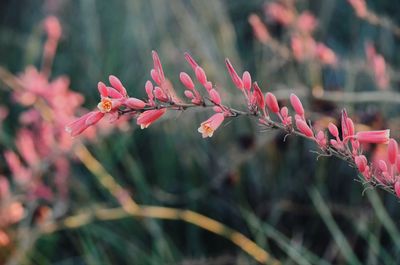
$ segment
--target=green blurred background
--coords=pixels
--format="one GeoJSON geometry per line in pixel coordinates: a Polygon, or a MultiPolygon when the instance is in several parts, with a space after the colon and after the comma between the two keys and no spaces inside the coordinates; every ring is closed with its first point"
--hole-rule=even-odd
{"type": "MultiPolygon", "coordinates": [[[[196,129],[211,113],[188,111],[167,116],[145,130],[138,129],[134,122],[128,132],[117,131],[87,147],[124,188],[141,204],[170,206],[197,211],[215,219],[247,235],[284,264],[400,264],[400,205],[394,196],[375,190],[366,190],[356,180],[356,171],[335,158],[318,158],[311,151],[315,145],[292,136],[283,141],[284,134],[276,132],[261,132],[255,121],[239,118],[225,125],[210,139],[202,140],[196,129]]],[[[85,106],[92,109],[98,101],[97,82],[107,80],[109,74],[115,74],[123,81],[131,96],[144,97],[144,83],[150,76],[152,50],[158,50],[167,76],[181,95],[183,90],[179,82],[179,71],[191,71],[182,54],[187,51],[204,67],[209,79],[221,87],[223,98],[234,106],[240,106],[238,94],[225,70],[224,58],[229,57],[239,71],[249,70],[265,92],[283,89],[321,86],[327,90],[372,91],[377,89],[369,75],[352,71],[352,65],[336,69],[283,60],[270,49],[255,40],[247,18],[252,12],[263,16],[264,1],[128,0],[106,1],[101,0],[57,1],[24,0],[12,1],[1,0],[0,5],[0,65],[15,73],[21,72],[30,64],[40,66],[43,39],[39,23],[50,13],[59,17],[63,27],[63,34],[54,63],[52,76],[65,75],[70,76],[72,89],[86,95],[85,106]]],[[[134,218],[103,222],[97,221],[76,229],[69,229],[40,237],[28,254],[24,264],[258,264],[229,241],[192,225],[181,222],[134,218]]],[[[359,20],[346,0],[307,1],[298,0],[296,5],[299,10],[310,10],[320,21],[314,38],[329,45],[339,57],[351,61],[364,60],[364,41],[372,41],[393,69],[397,68],[400,60],[399,41],[391,32],[359,20]]],[[[346,107],[352,116],[357,115],[370,124],[378,119],[388,127],[397,122],[399,111],[398,105],[381,103],[345,104],[313,100],[310,91],[302,91],[303,99],[312,116],[318,118],[322,114],[337,118],[342,107],[346,107]]],[[[116,201],[83,166],[75,162],[70,180],[70,213],[100,205],[106,207],[119,206],[116,201]]],[[[400,1],[367,1],[370,9],[400,25],[400,1]]],[[[287,46],[287,39],[281,27],[272,24],[270,33],[287,46]]],[[[2,129],[12,137],[15,127],[9,118],[2,129]]],[[[3,91],[0,103],[11,106],[3,91]]],[[[390,83],[393,91],[398,91],[398,80],[390,83]]]]}

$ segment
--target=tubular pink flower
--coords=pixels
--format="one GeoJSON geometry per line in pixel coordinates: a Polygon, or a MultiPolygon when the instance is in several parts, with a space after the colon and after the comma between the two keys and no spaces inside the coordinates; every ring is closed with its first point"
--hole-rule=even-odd
{"type": "Polygon", "coordinates": [[[311,129],[304,120],[300,119],[296,119],[296,126],[299,130],[302,133],[306,136],[311,138],[314,137],[313,131],[311,129]]]}
{"type": "Polygon", "coordinates": [[[336,138],[340,137],[339,136],[339,134],[337,126],[331,122],[330,122],[328,126],[329,131],[332,135],[333,136],[336,138]]]}
{"type": "Polygon", "coordinates": [[[315,138],[318,145],[322,148],[326,148],[327,142],[327,140],[324,132],[323,131],[319,131],[316,136],[315,138]]]}
{"type": "Polygon", "coordinates": [[[132,98],[129,98],[124,101],[124,105],[125,105],[130,108],[135,109],[143,109],[146,105],[146,103],[140,99],[134,98],[130,97],[132,98]]]}
{"type": "Polygon", "coordinates": [[[318,43],[316,47],[316,53],[318,58],[322,64],[331,65],[335,65],[337,62],[337,58],[335,54],[332,49],[329,48],[325,45],[321,43],[318,43]]]}
{"type": "Polygon", "coordinates": [[[260,88],[257,83],[258,82],[254,82],[253,85],[253,95],[256,101],[256,103],[259,109],[263,111],[265,111],[265,105],[266,105],[265,101],[264,96],[260,88]]]}
{"type": "Polygon", "coordinates": [[[273,112],[275,113],[279,113],[279,109],[280,110],[278,102],[274,94],[268,92],[265,97],[267,107],[273,112]]]}
{"type": "Polygon", "coordinates": [[[388,128],[387,130],[369,131],[364,131],[356,133],[357,134],[353,137],[361,143],[370,143],[383,144],[388,142],[389,140],[390,135],[390,131],[388,128]]]}
{"type": "Polygon", "coordinates": [[[11,242],[11,241],[7,233],[6,233],[2,230],[0,230],[0,247],[4,247],[10,244],[11,242]]]}
{"type": "Polygon", "coordinates": [[[383,160],[379,160],[378,163],[379,169],[383,172],[387,172],[388,170],[386,162],[383,160]]]}
{"type": "Polygon", "coordinates": [[[192,99],[194,98],[194,96],[193,92],[189,90],[185,90],[184,93],[187,98],[192,99]]]}
{"type": "Polygon", "coordinates": [[[290,101],[292,106],[295,111],[299,116],[304,117],[304,109],[302,104],[300,100],[296,95],[292,93],[290,96],[290,101]]]}
{"type": "Polygon", "coordinates": [[[120,99],[124,98],[124,97],[119,91],[112,87],[107,87],[107,93],[108,97],[116,99],[120,99]]]}
{"type": "Polygon", "coordinates": [[[400,154],[397,155],[396,166],[397,170],[400,174],[400,154]]]}
{"type": "Polygon", "coordinates": [[[86,119],[85,124],[89,126],[93,125],[100,121],[104,116],[105,114],[99,111],[94,111],[96,112],[92,112],[92,114],[86,119]]]}
{"type": "Polygon", "coordinates": [[[185,52],[184,55],[185,58],[192,68],[194,72],[198,66],[199,66],[195,60],[193,59],[189,53],[185,52]]]}
{"type": "Polygon", "coordinates": [[[164,102],[168,102],[169,100],[168,96],[165,93],[160,87],[156,86],[154,90],[154,94],[155,98],[159,100],[160,101],[164,102]]]}
{"type": "Polygon", "coordinates": [[[90,126],[93,124],[89,124],[86,122],[88,118],[100,111],[93,111],[86,114],[69,124],[65,127],[65,131],[71,135],[73,137],[74,137],[80,134],[90,126]]]}
{"type": "Polygon", "coordinates": [[[153,62],[154,64],[154,68],[158,75],[161,84],[162,83],[165,81],[165,78],[163,70],[162,65],[157,52],[156,51],[152,51],[153,62]]]}
{"type": "Polygon", "coordinates": [[[287,107],[285,106],[286,107],[282,107],[280,111],[282,123],[286,126],[288,126],[292,124],[292,118],[293,117],[289,116],[289,112],[287,107]]]}
{"type": "Polygon", "coordinates": [[[352,119],[348,118],[347,117],[346,122],[348,133],[348,135],[354,135],[355,131],[354,127],[354,123],[353,123],[352,119]]]}
{"type": "Polygon", "coordinates": [[[211,89],[209,92],[209,94],[211,101],[215,103],[216,105],[220,105],[221,103],[221,99],[219,94],[215,89],[211,89]]]}
{"type": "Polygon", "coordinates": [[[285,105],[285,107],[282,107],[280,112],[283,117],[288,117],[289,113],[288,109],[285,105]]]}
{"type": "Polygon", "coordinates": [[[154,99],[153,89],[154,87],[152,83],[150,83],[152,82],[148,80],[145,84],[145,90],[149,99],[152,100],[154,99]]]}
{"type": "Polygon", "coordinates": [[[363,18],[367,16],[368,12],[365,0],[348,0],[348,1],[355,11],[357,16],[361,18],[363,18]]]}
{"type": "Polygon", "coordinates": [[[192,90],[196,87],[195,86],[191,78],[187,73],[183,72],[181,72],[180,75],[180,80],[185,87],[191,90],[192,90]]]}
{"type": "Polygon", "coordinates": [[[318,22],[314,15],[312,14],[308,11],[303,11],[297,19],[296,24],[296,26],[299,30],[300,31],[307,34],[312,33],[318,25],[318,22]]]}
{"type": "Polygon", "coordinates": [[[24,128],[19,131],[17,135],[16,144],[18,150],[23,159],[31,166],[35,167],[39,162],[40,164],[40,156],[37,151],[36,149],[35,142],[35,136],[32,131],[29,130],[24,128]]]}
{"type": "Polygon", "coordinates": [[[348,136],[351,136],[348,129],[347,122],[348,117],[347,112],[344,108],[342,111],[341,121],[342,137],[344,141],[348,136]]]}
{"type": "Polygon", "coordinates": [[[264,44],[268,43],[268,42],[271,38],[268,29],[259,16],[255,14],[251,14],[248,19],[248,21],[251,26],[253,30],[253,32],[257,40],[264,44]]]}
{"type": "Polygon", "coordinates": [[[109,77],[109,81],[112,87],[116,89],[123,97],[125,97],[127,96],[127,92],[121,81],[115,76],[114,75],[110,75],[109,77]]]}
{"type": "Polygon", "coordinates": [[[244,89],[248,91],[250,91],[252,84],[252,79],[250,73],[247,71],[246,70],[243,74],[242,78],[243,82],[244,89]]]}
{"type": "Polygon", "coordinates": [[[356,156],[355,159],[355,163],[359,171],[362,173],[364,172],[367,166],[367,160],[365,156],[363,155],[359,155],[361,156],[356,156]]]}
{"type": "Polygon", "coordinates": [[[152,69],[150,72],[150,74],[153,80],[157,85],[161,85],[161,79],[158,73],[155,69],[152,69]]]}
{"type": "Polygon", "coordinates": [[[388,147],[387,151],[388,155],[388,160],[391,165],[397,164],[396,163],[398,152],[398,145],[396,140],[392,139],[390,139],[388,143],[388,147]]]}
{"type": "Polygon", "coordinates": [[[44,21],[44,27],[49,38],[57,41],[61,36],[62,32],[62,29],[58,18],[54,16],[48,16],[44,21]]]}
{"type": "Polygon", "coordinates": [[[282,4],[281,3],[273,2],[269,2],[265,7],[265,11],[267,15],[275,21],[284,26],[287,26],[293,22],[295,18],[295,16],[294,12],[282,4]]]}
{"type": "Polygon", "coordinates": [[[164,107],[163,109],[147,110],[140,114],[137,119],[137,124],[141,126],[141,130],[142,129],[146,128],[158,119],[163,115],[165,114],[166,110],[164,107]]]}
{"type": "Polygon", "coordinates": [[[201,133],[203,138],[210,137],[212,137],[215,130],[221,125],[224,120],[224,115],[221,113],[216,113],[207,120],[201,123],[200,127],[198,128],[198,132],[201,133]]]}
{"type": "Polygon", "coordinates": [[[396,181],[394,185],[394,189],[397,197],[400,198],[400,181],[396,181]]]}
{"type": "Polygon", "coordinates": [[[103,113],[107,113],[112,111],[121,106],[122,102],[120,99],[102,98],[100,102],[99,102],[97,106],[99,110],[103,113]]]}
{"type": "Polygon", "coordinates": [[[10,186],[8,181],[6,177],[0,175],[0,200],[5,198],[9,196],[10,192],[10,186]]]}
{"type": "Polygon", "coordinates": [[[201,85],[205,86],[207,82],[207,78],[205,73],[203,69],[199,66],[197,68],[196,66],[195,73],[197,78],[200,84],[203,84],[201,85]]]}
{"type": "Polygon", "coordinates": [[[242,90],[243,88],[243,82],[236,72],[228,58],[225,60],[226,66],[231,77],[233,82],[238,89],[242,90]]]}
{"type": "Polygon", "coordinates": [[[208,80],[204,86],[208,92],[209,91],[212,89],[212,82],[209,81],[208,80]]]}
{"type": "Polygon", "coordinates": [[[103,82],[98,82],[98,87],[97,85],[99,93],[101,96],[102,97],[108,97],[108,90],[106,86],[103,82]]]}

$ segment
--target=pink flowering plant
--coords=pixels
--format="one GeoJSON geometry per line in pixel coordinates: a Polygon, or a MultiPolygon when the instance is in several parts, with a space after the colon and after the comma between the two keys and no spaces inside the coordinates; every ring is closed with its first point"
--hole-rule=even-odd
{"type": "MultiPolygon", "coordinates": [[[[127,261],[139,254],[147,260],[147,250],[155,253],[153,263],[173,260],[175,245],[163,237],[164,222],[147,222],[147,219],[174,220],[195,226],[227,240],[260,264],[281,264],[273,250],[278,246],[292,260],[301,264],[328,264],[344,260],[350,264],[358,264],[357,259],[369,248],[365,260],[374,255],[377,261],[393,241],[398,248],[400,235],[383,213],[384,209],[374,191],[366,193],[372,205],[348,207],[336,202],[342,195],[325,204],[318,190],[307,184],[295,185],[304,178],[280,178],[263,182],[266,178],[279,176],[275,169],[281,167],[304,177],[312,176],[312,172],[298,168],[293,161],[285,158],[302,160],[298,143],[280,158],[266,160],[262,155],[251,161],[264,165],[266,170],[250,166],[251,170],[263,172],[249,185],[240,179],[243,161],[248,161],[268,142],[263,154],[269,157],[271,149],[275,155],[291,144],[279,145],[279,151],[275,150],[271,135],[280,141],[296,138],[311,145],[312,160],[323,158],[320,164],[327,176],[342,176],[329,169],[325,160],[333,158],[352,168],[351,173],[364,189],[377,188],[394,195],[394,202],[400,198],[400,156],[398,144],[388,127],[396,133],[394,122],[385,119],[368,121],[361,116],[368,114],[358,102],[398,102],[396,73],[379,41],[362,41],[360,60],[347,57],[321,28],[327,23],[318,18],[316,8],[304,9],[302,3],[290,0],[269,0],[261,6],[259,12],[245,14],[244,19],[248,32],[254,34],[253,58],[261,58],[258,63],[246,64],[247,72],[240,69],[238,59],[230,51],[221,72],[184,52],[181,61],[187,63],[185,70],[169,76],[156,50],[151,53],[149,75],[140,81],[138,92],[119,69],[97,84],[97,90],[93,89],[97,103],[84,108],[85,95],[72,90],[69,76],[53,74],[53,64],[59,44],[74,28],[62,28],[57,13],[69,2],[45,0],[45,7],[52,10],[35,33],[38,42],[43,41],[43,49],[38,46],[36,59],[40,66],[24,65],[16,75],[0,65],[1,97],[0,120],[0,264],[29,264],[41,260],[41,246],[58,245],[37,240],[61,230],[71,230],[93,225],[95,234],[105,238],[104,250],[113,242],[124,251],[121,238],[136,250],[126,254],[127,261]],[[180,135],[187,123],[203,148],[207,148],[230,133],[229,128],[236,126],[239,119],[253,126],[240,127],[246,134],[234,132],[239,145],[223,146],[226,156],[219,155],[216,147],[206,154],[211,166],[201,166],[200,175],[211,179],[193,187],[185,186],[198,177],[186,174],[194,168],[186,168],[186,157],[200,164],[205,152],[199,152],[192,139],[187,143],[176,137],[168,140],[177,141],[176,156],[185,158],[173,165],[175,157],[161,136],[149,138],[144,129],[152,130],[163,121],[180,135]],[[296,225],[291,231],[288,225],[296,224],[299,211],[314,221],[312,225],[324,221],[332,236],[327,236],[331,242],[323,253],[306,242],[297,244],[296,225]],[[386,237],[385,232],[376,236],[372,230],[362,233],[364,219],[374,213],[392,240],[375,248],[376,241],[386,237]],[[363,212],[356,224],[357,231],[344,236],[331,224],[343,217],[353,222],[353,212],[363,212]],[[116,221],[129,218],[126,228],[131,232],[137,222],[142,224],[132,240],[122,225],[100,230],[98,222],[116,221]],[[239,190],[244,202],[234,197],[227,212],[217,201],[231,197],[231,192],[239,190]],[[190,119],[168,122],[171,117],[187,118],[190,111],[203,111],[201,120],[190,119]],[[262,185],[272,185],[273,189],[256,195],[240,189],[261,190],[262,185]],[[365,77],[369,86],[361,90],[354,84],[365,77]],[[214,212],[203,214],[213,207],[224,214],[213,219],[214,212]],[[183,169],[179,174],[170,173],[163,166],[170,163],[171,171],[183,169]],[[149,240],[150,244],[137,252],[135,247],[149,240]],[[166,181],[160,186],[152,180],[160,177],[166,181]],[[277,213],[292,223],[272,218],[277,213]],[[357,247],[365,241],[370,244],[359,252],[357,247]],[[116,127],[123,132],[117,136],[110,134],[116,127]],[[263,86],[263,80],[268,80],[274,90],[263,86]],[[185,183],[176,183],[175,177],[185,177],[185,183]],[[307,192],[310,197],[298,196],[299,190],[307,192]],[[229,191],[221,196],[213,191],[229,191]],[[205,206],[195,207],[206,198],[205,206]],[[225,214],[233,219],[224,223],[225,214]],[[228,79],[227,83],[219,83],[224,76],[228,79]],[[38,256],[33,250],[37,242],[38,256]],[[179,146],[188,147],[192,150],[182,150],[179,146]]],[[[348,0],[346,4],[351,15],[361,22],[387,29],[397,37],[400,31],[390,19],[376,15],[363,0],[348,0]]],[[[86,237],[75,242],[74,231],[50,237],[63,243],[73,238],[61,255],[75,254],[76,242],[85,243],[86,237]]],[[[90,82],[99,80],[110,67],[105,64],[86,76],[71,77],[74,83],[93,78],[90,82]]],[[[330,185],[337,178],[323,178],[325,174],[319,174],[328,192],[344,185],[340,182],[330,185]]],[[[213,52],[220,54],[227,45],[234,42],[233,34],[225,34],[223,44],[213,52]]],[[[179,229],[170,234],[174,241],[184,234],[189,242],[199,243],[179,229]]],[[[174,55],[178,52],[162,43],[158,49],[174,55]]],[[[216,11],[217,24],[225,19],[221,8],[216,11]]],[[[203,36],[201,29],[188,27],[195,37],[203,36]]],[[[105,54],[108,44],[92,54],[105,54]]],[[[197,17],[185,14],[185,20],[196,22],[197,17]]],[[[388,264],[394,264],[395,259],[383,254],[388,264]]],[[[119,263],[119,258],[111,254],[110,263],[119,263]]],[[[90,15],[81,17],[92,27],[90,15]]],[[[124,71],[139,70],[134,63],[124,71]]],[[[193,3],[182,1],[182,10],[193,3]]],[[[84,6],[85,12],[92,12],[88,2],[84,6]]],[[[308,238],[307,229],[303,229],[301,237],[308,238]]],[[[195,44],[209,46],[208,40],[195,44]]],[[[376,220],[369,218],[369,225],[375,225],[376,220]]],[[[187,43],[179,43],[179,47],[189,47],[187,43]]],[[[118,60],[118,66],[125,67],[125,63],[118,60]]],[[[254,176],[246,173],[246,181],[254,176]]],[[[220,26],[223,33],[229,28],[220,26]]],[[[194,53],[202,54],[193,46],[194,53]]]]}
{"type": "Polygon", "coordinates": [[[234,85],[243,95],[245,107],[241,110],[231,107],[223,103],[223,99],[217,89],[208,78],[202,67],[186,52],[185,57],[193,72],[197,85],[187,72],[181,72],[179,77],[184,89],[185,101],[176,95],[171,83],[165,76],[160,59],[156,51],[152,52],[154,67],[150,72],[152,81],[148,80],[145,85],[147,99],[139,99],[128,95],[127,90],[119,79],[113,75],[109,76],[110,87],[101,82],[97,83],[100,99],[97,109],[84,115],[80,118],[66,126],[66,131],[73,136],[77,136],[107,115],[113,116],[113,120],[127,115],[135,119],[137,124],[143,129],[148,127],[169,111],[181,111],[191,108],[210,108],[215,113],[199,125],[198,131],[203,138],[212,137],[225,121],[240,116],[246,116],[256,119],[262,130],[280,129],[288,135],[296,135],[313,141],[319,147],[318,156],[334,156],[346,161],[349,165],[358,169],[361,181],[366,184],[382,188],[400,197],[400,157],[396,140],[390,138],[390,130],[362,131],[356,132],[353,121],[343,109],[339,129],[337,125],[330,122],[328,128],[315,128],[308,119],[301,100],[294,94],[290,95],[291,112],[287,106],[281,106],[273,93],[269,92],[264,94],[258,84],[252,80],[250,73],[246,71],[239,75],[230,61],[226,59],[226,67],[234,85]],[[363,153],[364,144],[388,144],[387,153],[387,160],[379,160],[377,165],[371,164],[363,153]]]}

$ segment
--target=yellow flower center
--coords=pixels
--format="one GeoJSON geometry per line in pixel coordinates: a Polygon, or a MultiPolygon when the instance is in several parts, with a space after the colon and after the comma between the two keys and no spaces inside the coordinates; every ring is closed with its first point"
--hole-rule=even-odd
{"type": "Polygon", "coordinates": [[[215,130],[211,127],[209,123],[203,123],[198,129],[198,131],[202,134],[203,138],[208,137],[212,137],[215,130]]]}
{"type": "Polygon", "coordinates": [[[100,111],[104,113],[110,112],[112,108],[112,101],[108,98],[103,98],[102,97],[101,102],[98,103],[98,106],[97,106],[100,111]]]}

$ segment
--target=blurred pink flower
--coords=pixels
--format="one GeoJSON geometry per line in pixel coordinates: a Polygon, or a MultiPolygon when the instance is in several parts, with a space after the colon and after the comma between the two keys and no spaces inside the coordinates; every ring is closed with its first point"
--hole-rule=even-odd
{"type": "Polygon", "coordinates": [[[280,3],[272,2],[265,4],[265,11],[267,18],[268,18],[284,26],[288,26],[289,25],[294,21],[295,17],[294,11],[288,8],[284,5],[280,3]]]}
{"type": "Polygon", "coordinates": [[[317,56],[318,58],[322,64],[331,65],[335,65],[337,62],[337,58],[335,54],[332,50],[322,43],[318,43],[316,49],[317,56]]]}
{"type": "Polygon", "coordinates": [[[11,241],[7,233],[4,232],[6,231],[0,230],[0,247],[2,247],[7,246],[10,242],[11,241]]]}
{"type": "Polygon", "coordinates": [[[383,89],[387,89],[389,85],[390,81],[389,76],[387,72],[386,62],[383,56],[382,55],[377,53],[375,47],[370,43],[366,43],[365,46],[365,50],[366,56],[370,66],[372,67],[372,69],[378,88],[383,89]]]}
{"type": "Polygon", "coordinates": [[[315,30],[318,25],[318,22],[314,15],[312,14],[308,11],[304,11],[298,17],[296,22],[296,26],[298,30],[302,33],[306,34],[310,34],[315,30]]]}
{"type": "Polygon", "coordinates": [[[367,16],[368,12],[365,0],[348,0],[349,3],[353,8],[356,13],[357,16],[361,18],[365,18],[367,16]]]}
{"type": "Polygon", "coordinates": [[[257,40],[264,44],[268,43],[268,42],[270,39],[270,35],[268,30],[265,24],[264,24],[259,16],[255,14],[251,14],[248,20],[251,26],[252,26],[253,32],[257,40]]]}

